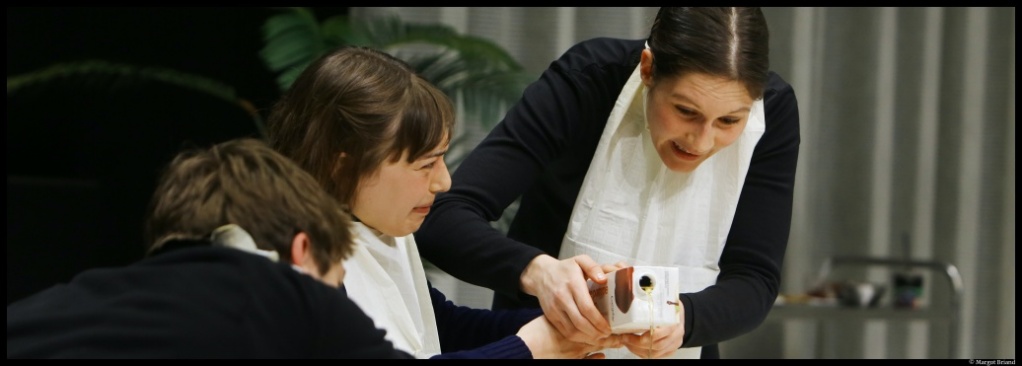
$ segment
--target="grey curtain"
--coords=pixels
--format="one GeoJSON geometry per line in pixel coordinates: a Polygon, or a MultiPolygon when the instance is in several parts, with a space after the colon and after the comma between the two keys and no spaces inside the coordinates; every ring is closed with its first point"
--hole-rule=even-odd
{"type": "MultiPolygon", "coordinates": [[[[793,85],[799,101],[802,135],[790,241],[783,269],[782,294],[804,293],[814,285],[820,264],[834,256],[862,256],[939,262],[953,265],[961,273],[963,293],[954,347],[946,343],[952,330],[942,313],[954,296],[940,275],[924,272],[923,304],[934,316],[913,318],[890,312],[851,317],[841,312],[821,313],[820,318],[771,316],[759,329],[722,345],[723,358],[1015,358],[1015,157],[1015,9],[1007,8],[806,8],[764,8],[771,30],[771,67],[793,85]]],[[[408,22],[444,22],[463,32],[488,38],[503,46],[536,76],[574,42],[597,36],[644,38],[657,8],[630,7],[602,8],[525,8],[421,7],[413,8],[353,8],[352,15],[365,17],[395,12],[408,22]]],[[[431,269],[432,280],[458,304],[488,308],[491,293],[431,269]]],[[[893,269],[881,267],[847,271],[845,277],[890,286],[893,269]]]]}

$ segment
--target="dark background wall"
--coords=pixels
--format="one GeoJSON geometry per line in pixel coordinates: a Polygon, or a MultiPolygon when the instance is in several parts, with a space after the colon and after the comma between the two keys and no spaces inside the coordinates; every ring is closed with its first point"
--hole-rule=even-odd
{"type": "MultiPolygon", "coordinates": [[[[73,275],[89,268],[124,265],[143,257],[142,228],[147,203],[161,168],[185,145],[205,146],[235,137],[259,137],[253,114],[237,104],[189,89],[158,82],[77,76],[60,78],[12,92],[9,85],[7,100],[7,245],[8,303],[56,283],[69,280],[73,275]]],[[[265,67],[258,53],[263,45],[261,27],[268,17],[280,11],[273,8],[53,8],[7,8],[7,78],[37,71],[58,63],[93,60],[144,67],[166,68],[215,80],[233,88],[238,97],[251,103],[262,118],[280,94],[271,72],[265,67]]],[[[318,18],[347,13],[347,8],[312,8],[318,18]]]]}

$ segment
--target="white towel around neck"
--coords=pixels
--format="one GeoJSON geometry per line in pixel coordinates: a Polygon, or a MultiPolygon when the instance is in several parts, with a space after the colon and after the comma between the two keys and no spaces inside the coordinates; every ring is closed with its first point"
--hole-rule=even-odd
{"type": "MultiPolygon", "coordinates": [[[[754,102],[745,130],[733,144],[717,152],[691,173],[680,173],[669,170],[662,162],[650,139],[644,108],[646,92],[637,66],[619,96],[609,118],[575,203],[559,255],[562,259],[585,253],[599,263],[613,263],[624,261],[630,265],[675,266],[679,268],[679,283],[681,293],[698,292],[715,283],[719,269],[718,264],[733,218],[754,149],[765,130],[763,99],[754,102]]],[[[671,358],[700,358],[701,347],[680,348],[671,358]]],[[[608,358],[638,358],[625,348],[603,350],[608,358]]]]}
{"type": "Polygon", "coordinates": [[[344,283],[349,298],[371,317],[377,327],[386,330],[386,337],[394,346],[421,359],[428,358],[441,352],[435,315],[428,288],[427,279],[413,235],[397,238],[383,235],[361,223],[355,222],[356,242],[355,253],[344,262],[346,272],[344,283]]]}

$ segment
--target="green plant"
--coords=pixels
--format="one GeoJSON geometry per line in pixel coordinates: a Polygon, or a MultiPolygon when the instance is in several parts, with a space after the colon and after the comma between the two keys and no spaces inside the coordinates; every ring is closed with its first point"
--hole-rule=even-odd
{"type": "MultiPolygon", "coordinates": [[[[343,15],[333,16],[320,22],[308,8],[290,8],[267,19],[263,27],[265,45],[260,54],[268,68],[277,75],[278,86],[283,90],[290,86],[296,76],[316,58],[334,48],[343,45],[367,46],[387,52],[406,61],[421,75],[446,93],[462,107],[460,119],[487,131],[499,120],[503,113],[521,94],[530,77],[514,59],[496,43],[482,38],[459,34],[451,27],[441,24],[415,24],[403,22],[399,17],[392,15],[369,19],[351,19],[343,15]]],[[[455,142],[463,143],[466,136],[455,136],[455,142]]],[[[457,162],[448,162],[455,167],[457,162]]]]}
{"type": "MultiPolygon", "coordinates": [[[[403,22],[398,16],[392,15],[368,19],[353,19],[343,15],[330,17],[320,22],[308,8],[289,8],[269,18],[262,26],[265,44],[260,54],[267,67],[277,75],[278,86],[283,90],[288,88],[300,72],[318,57],[335,48],[344,45],[364,46],[385,51],[405,61],[423,77],[441,89],[459,105],[459,123],[465,127],[454,133],[446,162],[453,172],[472,148],[474,134],[491,130],[506,110],[519,97],[531,78],[516,61],[500,46],[489,40],[469,35],[462,35],[452,28],[442,24],[415,24],[403,22]]],[[[517,206],[513,204],[496,226],[505,231],[517,206]]]]}

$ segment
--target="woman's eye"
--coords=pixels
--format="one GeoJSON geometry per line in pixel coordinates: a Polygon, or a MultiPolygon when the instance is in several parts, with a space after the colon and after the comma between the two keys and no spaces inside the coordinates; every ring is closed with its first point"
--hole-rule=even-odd
{"type": "Polygon", "coordinates": [[[738,118],[721,118],[720,121],[725,124],[730,125],[738,123],[741,120],[738,118]]]}
{"type": "Polygon", "coordinates": [[[688,109],[680,107],[677,107],[677,109],[682,115],[689,116],[695,116],[697,113],[695,111],[688,109]]]}

